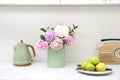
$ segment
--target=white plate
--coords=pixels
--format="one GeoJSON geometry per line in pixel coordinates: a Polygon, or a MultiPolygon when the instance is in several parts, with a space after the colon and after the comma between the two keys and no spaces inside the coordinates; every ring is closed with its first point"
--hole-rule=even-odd
{"type": "Polygon", "coordinates": [[[87,74],[92,74],[97,75],[108,74],[112,73],[112,70],[108,70],[100,72],[96,71],[90,71],[80,70],[76,70],[79,72],[87,74]]]}

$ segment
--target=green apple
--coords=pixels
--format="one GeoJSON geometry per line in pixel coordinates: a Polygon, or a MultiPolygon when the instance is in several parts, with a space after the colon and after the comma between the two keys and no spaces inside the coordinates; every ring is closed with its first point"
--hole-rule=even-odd
{"type": "Polygon", "coordinates": [[[87,60],[83,61],[81,65],[82,69],[86,70],[86,66],[89,62],[90,61],[87,60]]]}
{"type": "Polygon", "coordinates": [[[95,65],[96,65],[100,62],[99,61],[98,57],[94,56],[92,58],[91,56],[90,62],[95,65]]]}
{"type": "Polygon", "coordinates": [[[105,71],[106,69],[106,65],[103,63],[98,63],[96,66],[96,71],[105,71]]]}
{"type": "Polygon", "coordinates": [[[86,70],[90,71],[94,71],[95,70],[95,66],[91,63],[89,62],[86,66],[86,70]]]}

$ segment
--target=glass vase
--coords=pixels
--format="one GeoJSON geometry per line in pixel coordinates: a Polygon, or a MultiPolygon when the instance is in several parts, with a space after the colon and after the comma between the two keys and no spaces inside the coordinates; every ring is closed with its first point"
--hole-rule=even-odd
{"type": "Polygon", "coordinates": [[[48,48],[47,55],[48,53],[47,62],[48,67],[55,68],[60,68],[65,66],[65,47],[61,48],[63,49],[57,50],[53,50],[50,48],[48,48]]]}

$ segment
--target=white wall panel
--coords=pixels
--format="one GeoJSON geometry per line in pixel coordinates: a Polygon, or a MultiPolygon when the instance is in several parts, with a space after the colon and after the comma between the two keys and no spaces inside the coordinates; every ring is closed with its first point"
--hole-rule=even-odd
{"type": "Polygon", "coordinates": [[[32,7],[12,6],[1,6],[0,9],[0,56],[0,61],[6,61],[10,60],[11,62],[13,55],[13,47],[21,40],[19,39],[24,39],[25,42],[33,45],[37,54],[37,57],[33,58],[37,61],[46,61],[46,57],[47,57],[46,51],[41,51],[36,48],[36,44],[39,39],[40,29],[40,27],[46,26],[54,26],[60,23],[62,23],[66,25],[70,25],[75,24],[80,26],[76,32],[76,38],[72,45],[68,47],[66,47],[66,57],[67,61],[81,61],[89,58],[94,55],[96,55],[96,48],[98,40],[102,38],[120,38],[120,7],[118,6],[72,6],[74,7],[68,6],[50,6],[32,7]]]}

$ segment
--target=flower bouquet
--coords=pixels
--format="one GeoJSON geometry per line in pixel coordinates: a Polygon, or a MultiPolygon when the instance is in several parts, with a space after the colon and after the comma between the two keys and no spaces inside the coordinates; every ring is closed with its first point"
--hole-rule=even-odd
{"type": "Polygon", "coordinates": [[[75,37],[75,31],[77,27],[78,29],[78,26],[75,26],[73,23],[73,26],[69,27],[71,26],[67,26],[60,24],[59,24],[55,27],[53,27],[49,28],[51,27],[44,28],[40,28],[40,29],[43,33],[40,34],[40,40],[37,44],[38,49],[44,50],[48,50],[48,66],[51,67],[60,67],[66,65],[64,64],[65,60],[65,53],[64,55],[65,51],[65,46],[68,46],[74,41],[75,37]],[[63,64],[63,65],[60,64],[64,63],[63,64]],[[61,60],[62,58],[62,62],[61,60]]]}

